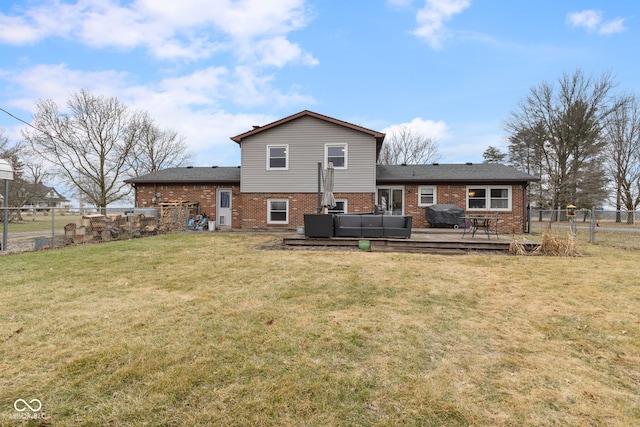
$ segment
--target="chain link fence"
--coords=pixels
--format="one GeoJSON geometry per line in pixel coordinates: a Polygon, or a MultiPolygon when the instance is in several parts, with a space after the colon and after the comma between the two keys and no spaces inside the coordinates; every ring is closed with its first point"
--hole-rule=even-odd
{"type": "Polygon", "coordinates": [[[573,235],[579,243],[588,243],[606,245],[629,249],[640,249],[640,211],[614,210],[593,209],[576,210],[575,216],[569,216],[566,209],[550,210],[539,210],[531,209],[530,214],[530,231],[532,236],[541,235],[547,231],[559,236],[573,235]]]}
{"type": "Polygon", "coordinates": [[[160,208],[116,208],[98,209],[76,208],[47,208],[29,209],[0,207],[0,232],[2,236],[0,243],[0,254],[57,248],[73,244],[93,243],[147,236],[163,233],[183,232],[190,230],[205,230],[214,229],[208,223],[207,219],[199,215],[187,206],[173,206],[160,208]],[[5,224],[5,214],[7,219],[5,224]]]}

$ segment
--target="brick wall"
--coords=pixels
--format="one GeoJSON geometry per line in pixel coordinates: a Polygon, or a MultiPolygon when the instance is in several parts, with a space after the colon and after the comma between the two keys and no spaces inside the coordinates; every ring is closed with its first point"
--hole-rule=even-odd
{"type": "MultiPolygon", "coordinates": [[[[294,229],[304,225],[304,213],[316,213],[317,193],[240,193],[239,185],[203,185],[199,184],[177,185],[166,184],[162,185],[136,184],[137,207],[156,207],[160,202],[181,201],[199,202],[200,213],[206,213],[210,216],[216,216],[216,189],[221,188],[232,188],[232,228],[237,229],[294,229]],[[267,224],[267,199],[289,199],[289,224],[267,224]],[[153,201],[153,196],[158,193],[163,196],[153,201]]],[[[524,227],[525,199],[523,185],[512,185],[512,210],[508,212],[499,212],[499,229],[501,233],[522,232],[524,227]]],[[[428,228],[424,206],[418,206],[418,185],[404,185],[405,215],[413,215],[413,228],[428,228]]],[[[436,185],[436,203],[452,203],[465,209],[466,203],[466,185],[460,184],[436,185]]],[[[348,199],[347,209],[349,213],[362,212],[373,212],[375,205],[375,193],[335,193],[335,199],[348,199]]]]}
{"type": "MultiPolygon", "coordinates": [[[[242,212],[239,228],[246,229],[261,229],[272,228],[295,229],[300,226],[304,226],[304,214],[317,213],[317,193],[243,193],[242,212]],[[289,219],[288,224],[267,224],[268,211],[267,202],[270,199],[287,199],[289,202],[289,219]]],[[[374,199],[375,195],[372,193],[334,193],[335,199],[347,199],[348,203],[347,208],[349,213],[360,212],[373,212],[374,208],[374,199]]]]}
{"type": "Polygon", "coordinates": [[[136,207],[158,207],[160,203],[165,202],[184,201],[195,202],[199,202],[199,213],[205,213],[211,217],[216,217],[216,192],[218,188],[232,189],[232,209],[239,193],[239,185],[217,185],[195,184],[136,184],[136,207]],[[159,193],[160,197],[156,197],[159,193]]]}
{"type": "MultiPolygon", "coordinates": [[[[510,233],[514,232],[521,233],[524,229],[525,218],[523,212],[525,212],[525,191],[521,185],[512,185],[512,209],[508,212],[498,212],[499,216],[499,232],[504,233],[510,233]]],[[[426,217],[425,206],[418,206],[418,185],[405,185],[405,215],[413,215],[413,227],[418,228],[424,228],[429,226],[426,217]]],[[[466,210],[466,198],[467,184],[436,185],[436,203],[440,204],[451,203],[456,205],[466,210]]],[[[474,211],[474,213],[488,213],[489,211],[474,211]]],[[[478,184],[478,186],[483,186],[486,184],[478,184]]]]}

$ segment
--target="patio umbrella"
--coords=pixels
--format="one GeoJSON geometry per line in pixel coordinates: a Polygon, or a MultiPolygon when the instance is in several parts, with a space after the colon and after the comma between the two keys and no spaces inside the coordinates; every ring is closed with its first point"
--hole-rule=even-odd
{"type": "Polygon", "coordinates": [[[336,207],[335,199],[333,194],[334,180],[334,167],[332,162],[329,162],[324,176],[322,201],[321,203],[326,209],[330,209],[336,207]]]}

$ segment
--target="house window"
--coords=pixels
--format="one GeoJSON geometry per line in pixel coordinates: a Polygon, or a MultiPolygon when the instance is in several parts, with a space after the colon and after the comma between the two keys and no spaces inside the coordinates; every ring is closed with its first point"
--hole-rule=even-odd
{"type": "Polygon", "coordinates": [[[268,199],[267,204],[268,210],[267,215],[268,213],[267,224],[288,224],[288,215],[289,199],[268,199]]]}
{"type": "Polygon", "coordinates": [[[325,167],[331,161],[336,169],[347,169],[347,144],[336,144],[334,145],[325,145],[325,155],[326,163],[325,167]]]}
{"type": "Polygon", "coordinates": [[[267,146],[267,169],[273,169],[288,170],[288,145],[279,145],[277,146],[267,146]]]}
{"type": "Polygon", "coordinates": [[[430,186],[420,186],[418,189],[418,194],[419,200],[418,202],[419,206],[426,206],[431,205],[436,203],[436,187],[430,186]]]}
{"type": "Polygon", "coordinates": [[[501,211],[511,210],[511,187],[467,187],[467,208],[470,210],[494,210],[501,211]]]}
{"type": "Polygon", "coordinates": [[[332,209],[328,209],[328,213],[332,214],[341,213],[347,213],[347,200],[345,199],[336,199],[335,202],[336,202],[336,206],[332,209]]]}

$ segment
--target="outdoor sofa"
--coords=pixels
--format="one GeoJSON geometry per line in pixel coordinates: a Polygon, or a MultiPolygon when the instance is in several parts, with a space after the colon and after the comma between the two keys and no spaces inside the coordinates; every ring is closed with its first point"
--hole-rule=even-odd
{"type": "Polygon", "coordinates": [[[412,216],[389,215],[375,214],[336,214],[334,217],[334,237],[380,238],[385,237],[402,238],[409,238],[411,233],[412,223],[412,216]]]}

